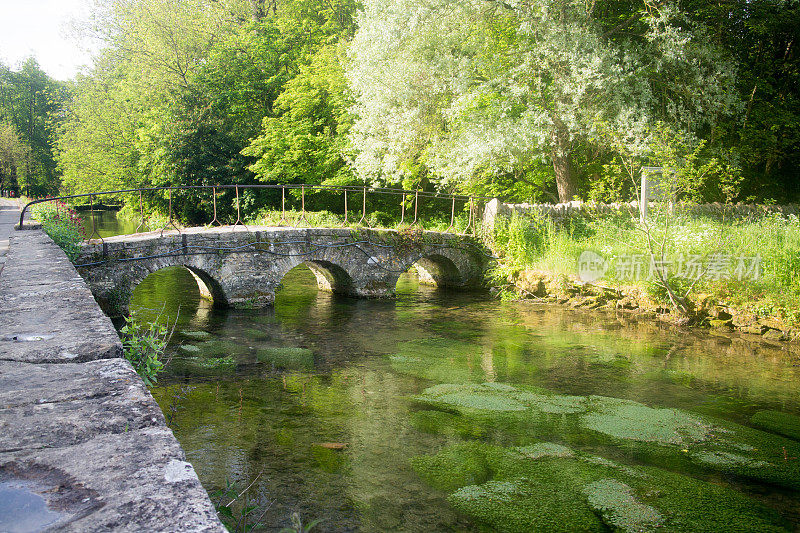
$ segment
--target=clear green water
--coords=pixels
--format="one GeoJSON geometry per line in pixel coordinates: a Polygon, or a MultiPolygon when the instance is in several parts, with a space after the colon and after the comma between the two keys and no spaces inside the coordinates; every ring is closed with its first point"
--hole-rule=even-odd
{"type": "Polygon", "coordinates": [[[751,429],[750,416],[763,409],[800,416],[800,367],[797,359],[777,348],[751,346],[736,339],[669,330],[608,315],[520,303],[500,303],[481,293],[446,292],[419,286],[411,273],[400,278],[395,301],[349,300],[318,291],[312,273],[301,266],[287,275],[273,308],[261,310],[218,310],[200,298],[193,278],[183,268],[166,269],[147,278],[135,291],[131,309],[147,318],[180,316],[168,354],[173,358],[152,392],[212,499],[231,482],[241,489],[253,483],[247,495],[269,532],[288,526],[294,511],[306,522],[322,518],[317,531],[454,531],[609,530],[615,525],[633,530],[735,531],[799,529],[800,442],[751,429]]]}

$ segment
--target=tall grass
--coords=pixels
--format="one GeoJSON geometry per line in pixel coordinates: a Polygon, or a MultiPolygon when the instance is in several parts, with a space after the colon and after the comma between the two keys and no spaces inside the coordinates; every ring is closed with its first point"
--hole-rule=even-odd
{"type": "MultiPolygon", "coordinates": [[[[650,232],[656,254],[656,260],[660,260],[662,247],[670,284],[679,290],[690,290],[695,295],[705,294],[734,305],[744,306],[763,314],[776,314],[793,322],[800,322],[800,220],[795,216],[770,215],[743,220],[724,220],[664,214],[663,218],[655,220],[650,232]],[[681,265],[685,272],[690,258],[701,265],[691,276],[680,276],[681,265]],[[736,266],[750,268],[761,259],[758,272],[736,272],[736,266]],[[726,274],[715,273],[709,265],[713,263],[719,266],[727,265],[726,274]]],[[[647,235],[639,221],[628,216],[576,217],[558,225],[547,216],[524,216],[515,213],[511,218],[500,218],[494,232],[494,244],[504,257],[495,273],[496,277],[506,277],[509,272],[526,268],[560,275],[577,276],[577,260],[583,251],[590,250],[609,261],[609,269],[600,282],[614,286],[639,286],[655,297],[661,297],[663,292],[656,277],[647,275],[651,267],[651,258],[647,235]],[[620,265],[635,255],[641,263],[642,275],[634,279],[624,273],[620,265]]]]}

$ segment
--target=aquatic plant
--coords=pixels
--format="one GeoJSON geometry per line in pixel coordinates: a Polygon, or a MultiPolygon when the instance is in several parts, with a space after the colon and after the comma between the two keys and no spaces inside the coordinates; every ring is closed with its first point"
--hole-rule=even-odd
{"type": "Polygon", "coordinates": [[[258,350],[257,355],[258,361],[271,363],[274,367],[289,370],[310,370],[314,368],[314,356],[312,351],[306,348],[292,347],[271,347],[258,350]]]}
{"type": "Polygon", "coordinates": [[[319,519],[314,520],[304,525],[298,512],[293,512],[290,517],[291,527],[282,528],[279,533],[309,533],[323,520],[319,519]]]}
{"type": "Polygon", "coordinates": [[[751,423],[757,427],[764,429],[773,433],[777,433],[796,440],[800,440],[800,417],[779,411],[769,410],[762,410],[755,413],[751,418],[751,423]]]}
{"type": "Polygon", "coordinates": [[[416,457],[411,461],[415,471],[432,486],[449,493],[447,499],[455,508],[498,531],[606,531],[610,528],[619,531],[715,531],[719,530],[764,531],[783,531],[784,524],[776,512],[728,488],[653,467],[624,465],[554,443],[541,442],[521,447],[509,448],[478,442],[463,442],[450,445],[433,455],[416,457]]]}
{"type": "Polygon", "coordinates": [[[441,425],[430,428],[435,432],[445,431],[448,423],[454,422],[460,428],[467,424],[458,421],[457,415],[481,426],[512,429],[511,434],[538,436],[548,435],[572,443],[611,446],[643,461],[674,468],[710,470],[792,488],[800,488],[800,463],[786,458],[800,457],[800,443],[775,435],[720,419],[697,415],[678,409],[654,408],[634,401],[601,396],[582,397],[556,394],[542,389],[496,384],[440,384],[427,389],[415,399],[421,407],[451,413],[451,417],[440,419],[441,425]]]}
{"type": "Polygon", "coordinates": [[[196,356],[192,357],[178,357],[174,358],[171,364],[172,372],[177,373],[184,373],[192,375],[209,376],[228,374],[233,373],[236,367],[236,361],[231,356],[223,357],[213,357],[196,356]]]}
{"type": "Polygon", "coordinates": [[[211,334],[206,331],[199,330],[195,331],[182,331],[181,334],[182,336],[187,337],[194,339],[204,340],[210,338],[211,334]]]}
{"type": "Polygon", "coordinates": [[[247,533],[253,530],[264,526],[262,519],[274,502],[263,502],[260,496],[252,501],[250,492],[253,486],[262,474],[260,473],[242,490],[242,483],[226,481],[226,486],[210,493],[217,514],[227,530],[233,533],[247,533]]]}
{"type": "Polygon", "coordinates": [[[590,507],[602,516],[604,522],[616,529],[633,532],[640,531],[649,531],[663,526],[663,518],[657,510],[650,506],[638,501],[629,486],[614,479],[605,478],[587,485],[583,490],[590,507]]]}

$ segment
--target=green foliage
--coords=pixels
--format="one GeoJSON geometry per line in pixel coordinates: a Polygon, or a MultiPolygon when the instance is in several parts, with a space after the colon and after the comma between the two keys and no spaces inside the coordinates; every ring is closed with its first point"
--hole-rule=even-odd
{"type": "Polygon", "coordinates": [[[147,386],[150,386],[157,382],[157,376],[163,369],[166,363],[162,357],[173,332],[174,328],[159,324],[158,320],[148,323],[138,321],[135,314],[131,312],[131,316],[125,317],[125,323],[120,330],[123,347],[123,355],[132,365],[147,386]]]}
{"type": "Polygon", "coordinates": [[[32,197],[57,194],[60,182],[55,157],[56,133],[63,118],[62,105],[67,101],[67,93],[63,84],[50,78],[40,67],[34,58],[29,58],[16,70],[10,70],[0,62],[0,184],[4,188],[16,190],[18,195],[25,194],[32,197]]]}
{"type": "Polygon", "coordinates": [[[217,489],[209,494],[213,502],[218,516],[228,531],[232,533],[246,533],[265,526],[261,521],[272,503],[261,502],[260,496],[253,500],[250,491],[261,475],[260,473],[243,489],[241,483],[232,483],[226,479],[226,484],[224,488],[217,489]]]}
{"type": "Polygon", "coordinates": [[[257,160],[248,168],[262,181],[272,183],[301,183],[346,185],[355,181],[352,173],[343,156],[347,148],[346,134],[352,122],[349,110],[352,104],[347,95],[346,81],[340,62],[341,53],[336,46],[328,46],[321,49],[312,57],[308,66],[302,66],[299,74],[286,84],[286,88],[275,101],[277,116],[265,116],[261,132],[242,153],[257,160]]]}
{"type": "Polygon", "coordinates": [[[279,533],[310,533],[318,524],[322,522],[322,518],[314,520],[304,525],[298,512],[293,512],[290,518],[291,522],[291,526],[286,528],[281,529],[279,533]]]}
{"type": "Polygon", "coordinates": [[[33,215],[41,224],[44,231],[63,249],[70,261],[75,262],[80,252],[81,246],[86,236],[82,221],[76,212],[60,201],[38,203],[33,209],[33,215]]]}

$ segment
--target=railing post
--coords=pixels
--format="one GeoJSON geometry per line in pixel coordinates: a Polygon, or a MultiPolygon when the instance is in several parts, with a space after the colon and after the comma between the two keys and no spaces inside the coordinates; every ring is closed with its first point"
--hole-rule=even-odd
{"type": "Polygon", "coordinates": [[[343,227],[346,227],[348,224],[348,220],[349,212],[348,214],[347,195],[347,189],[343,187],[344,193],[344,214],[343,227]]]}
{"type": "Polygon", "coordinates": [[[241,225],[245,227],[245,228],[249,230],[245,224],[241,220],[240,203],[239,186],[235,184],[236,202],[237,214],[237,218],[232,227],[231,231],[235,231],[236,225],[241,225]]]}
{"type": "Polygon", "coordinates": [[[303,184],[301,187],[301,215],[298,221],[298,226],[303,222],[310,225],[307,220],[305,214],[305,187],[303,184]]]}
{"type": "Polygon", "coordinates": [[[282,196],[281,218],[278,222],[278,226],[280,227],[286,225],[287,219],[286,221],[285,214],[285,186],[281,186],[282,196]]]}
{"type": "Polygon", "coordinates": [[[140,223],[137,227],[134,233],[138,233],[140,229],[144,226],[145,223],[143,207],[143,201],[142,192],[141,190],[137,192],[139,192],[140,214],[140,223]]]}
{"type": "MultiPolygon", "coordinates": [[[[464,230],[464,235],[468,235],[468,230],[472,227],[473,221],[473,196],[472,198],[470,195],[468,204],[469,206],[469,211],[468,224],[466,228],[464,230]]],[[[473,235],[475,231],[473,227],[473,235]]]]}
{"type": "Polygon", "coordinates": [[[362,210],[362,215],[361,219],[357,222],[357,225],[361,224],[363,221],[367,227],[371,227],[366,219],[366,200],[367,190],[366,185],[363,189],[362,210]]]}
{"type": "Polygon", "coordinates": [[[405,193],[401,191],[401,203],[400,201],[401,209],[401,220],[398,226],[402,226],[404,222],[405,212],[405,193]]]}
{"type": "Polygon", "coordinates": [[[162,229],[161,228],[160,236],[162,236],[167,227],[171,225],[177,230],[179,234],[181,233],[179,227],[175,224],[173,220],[172,203],[172,188],[169,188],[169,199],[168,201],[169,217],[168,221],[162,229]]]}
{"type": "Polygon", "coordinates": [[[90,216],[92,228],[92,231],[87,239],[87,242],[91,240],[94,235],[98,235],[97,236],[100,240],[100,241],[104,243],[103,239],[97,231],[96,228],[94,213],[94,195],[89,195],[90,205],[90,216]]]}
{"type": "Polygon", "coordinates": [[[454,222],[455,199],[455,195],[452,196],[451,211],[451,219],[450,224],[446,230],[445,229],[445,233],[449,232],[453,228],[454,222]]]}
{"type": "Polygon", "coordinates": [[[217,207],[216,196],[216,187],[212,187],[212,192],[213,214],[213,220],[209,223],[209,227],[214,225],[215,223],[220,226],[222,226],[221,222],[218,219],[217,207]]]}

